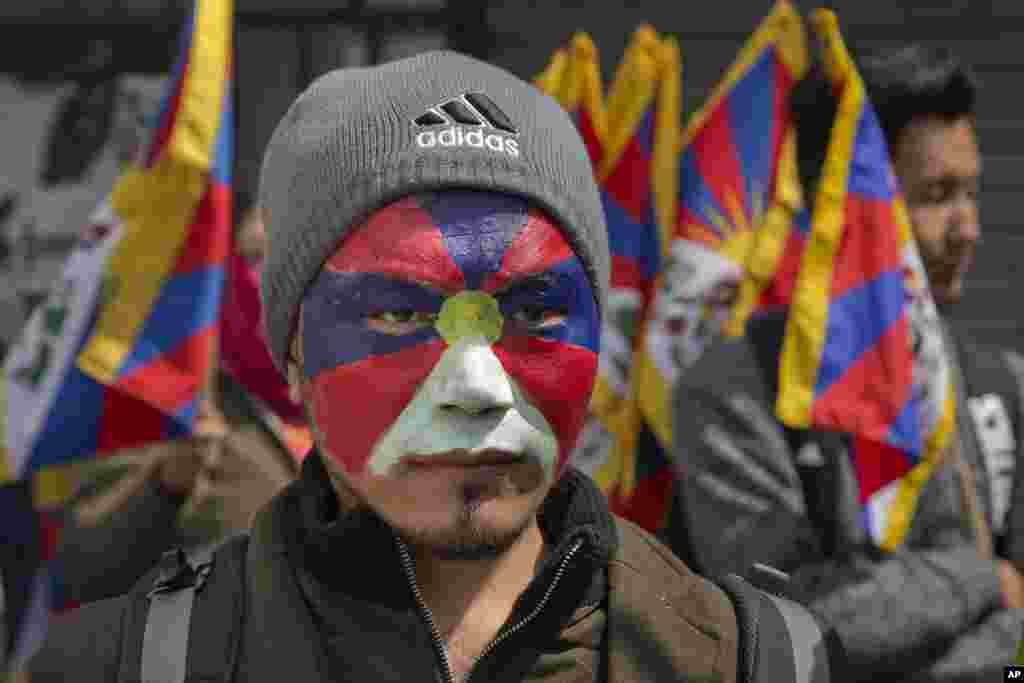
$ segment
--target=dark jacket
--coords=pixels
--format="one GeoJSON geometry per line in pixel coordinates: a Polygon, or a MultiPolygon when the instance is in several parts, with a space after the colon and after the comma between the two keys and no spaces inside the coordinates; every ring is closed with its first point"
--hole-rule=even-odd
{"type": "MultiPolygon", "coordinates": [[[[845,450],[845,440],[835,434],[795,433],[782,428],[773,413],[772,360],[767,350],[744,339],[716,346],[681,382],[675,397],[676,458],[685,472],[677,484],[669,542],[696,570],[714,575],[730,572],[749,575],[757,562],[791,573],[791,592],[836,629],[846,649],[852,675],[861,680],[996,681],[1012,658],[1024,624],[1020,611],[1004,610],[995,562],[980,557],[962,505],[958,468],[949,460],[937,467],[917,504],[908,538],[900,550],[884,556],[870,542],[861,524],[857,484],[845,450]]],[[[958,408],[962,453],[975,472],[981,505],[993,523],[992,479],[987,475],[968,401],[995,388],[978,387],[968,375],[958,408]]],[[[1024,514],[1024,501],[1014,507],[1024,514]]]]}
{"type": "MultiPolygon", "coordinates": [[[[516,681],[539,678],[558,682],[696,680],[735,681],[738,655],[736,617],[729,599],[721,590],[689,571],[673,554],[639,528],[612,517],[599,490],[584,474],[566,471],[542,507],[540,521],[546,549],[533,581],[519,600],[506,627],[519,625],[479,662],[471,678],[481,681],[516,681]],[[606,634],[610,628],[624,635],[606,647],[606,634]]],[[[414,577],[407,570],[401,544],[379,518],[363,508],[340,510],[319,457],[307,457],[300,480],[286,488],[256,519],[245,561],[245,608],[235,677],[236,681],[398,681],[433,680],[444,670],[443,659],[413,593],[414,577]]],[[[87,605],[55,624],[32,666],[32,683],[63,680],[116,681],[122,655],[122,632],[128,601],[124,596],[87,605]]]]}

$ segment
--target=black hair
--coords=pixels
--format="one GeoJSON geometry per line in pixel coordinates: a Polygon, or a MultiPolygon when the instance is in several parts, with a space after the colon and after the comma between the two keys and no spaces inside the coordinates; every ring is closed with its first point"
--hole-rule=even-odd
{"type": "Polygon", "coordinates": [[[796,139],[798,174],[806,197],[813,197],[823,163],[827,153],[831,132],[838,106],[838,103],[831,86],[820,64],[814,63],[801,80],[795,84],[789,98],[789,105],[796,131],[796,139]]]}
{"type": "Polygon", "coordinates": [[[866,55],[858,61],[858,66],[868,94],[877,114],[889,148],[894,149],[903,131],[910,122],[918,117],[935,116],[950,120],[973,115],[978,84],[974,75],[949,49],[938,47],[926,47],[920,44],[911,44],[900,47],[885,49],[866,55]]]}
{"type": "MultiPolygon", "coordinates": [[[[879,119],[888,148],[893,150],[905,128],[915,117],[938,116],[949,119],[973,115],[977,86],[974,75],[948,50],[912,44],[903,47],[877,51],[858,60],[857,66],[864,82],[867,93],[879,119]]],[[[794,87],[789,98],[789,104],[795,125],[799,176],[807,198],[813,196],[827,151],[831,131],[838,105],[838,101],[821,65],[816,62],[794,87]]]]}

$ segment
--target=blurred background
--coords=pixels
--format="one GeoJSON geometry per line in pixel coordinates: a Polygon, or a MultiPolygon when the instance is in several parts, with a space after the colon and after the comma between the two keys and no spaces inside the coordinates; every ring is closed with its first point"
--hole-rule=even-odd
{"type": "MultiPolygon", "coordinates": [[[[161,75],[169,69],[187,3],[183,0],[26,0],[0,3],[0,351],[16,336],[28,312],[44,295],[97,201],[112,185],[120,160],[132,158],[139,121],[151,110],[160,92],[161,75]]],[[[277,0],[237,0],[236,109],[237,138],[235,189],[242,204],[254,193],[263,146],[290,101],[317,75],[334,68],[386,61],[425,50],[448,47],[492,61],[525,78],[532,78],[577,29],[589,32],[599,50],[607,84],[634,28],[644,22],[679,38],[683,59],[684,108],[687,115],[700,106],[757,23],[771,10],[771,0],[724,0],[702,3],[633,0],[626,6],[603,0],[277,0]]],[[[945,44],[974,68],[982,84],[978,127],[985,168],[981,208],[984,235],[970,279],[967,298],[956,312],[982,340],[1023,350],[1024,317],[1018,304],[1024,285],[1018,261],[1024,250],[1018,206],[1024,155],[1024,102],[1020,45],[1024,39],[1024,3],[1011,0],[926,0],[798,2],[801,11],[824,5],[835,10],[854,51],[913,41],[945,44]]]]}

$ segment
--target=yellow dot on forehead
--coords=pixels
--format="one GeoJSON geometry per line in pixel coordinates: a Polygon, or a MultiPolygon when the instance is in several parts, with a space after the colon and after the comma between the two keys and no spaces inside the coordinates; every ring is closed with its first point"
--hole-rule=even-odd
{"type": "Polygon", "coordinates": [[[500,338],[503,324],[503,320],[497,301],[489,294],[478,291],[463,291],[446,299],[442,307],[435,326],[439,333],[448,345],[453,345],[463,338],[470,336],[483,336],[488,342],[493,344],[500,338]]]}

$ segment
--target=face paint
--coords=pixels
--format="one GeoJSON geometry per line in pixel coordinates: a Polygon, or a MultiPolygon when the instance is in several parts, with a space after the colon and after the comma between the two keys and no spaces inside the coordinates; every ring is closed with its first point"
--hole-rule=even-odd
{"type": "Polygon", "coordinates": [[[518,198],[491,193],[451,191],[405,199],[377,212],[332,254],[305,296],[302,308],[303,392],[323,451],[349,474],[400,472],[404,458],[443,457],[447,454],[492,451],[521,455],[537,460],[552,475],[565,460],[579,434],[596,371],[599,318],[593,292],[580,261],[551,221],[518,198]]]}
{"type": "Polygon", "coordinates": [[[712,339],[718,335],[730,316],[740,277],[740,270],[734,262],[717,252],[691,240],[674,240],[661,284],[662,290],[655,299],[652,319],[647,338],[647,344],[653,359],[662,375],[671,383],[696,362],[712,339]]]}

